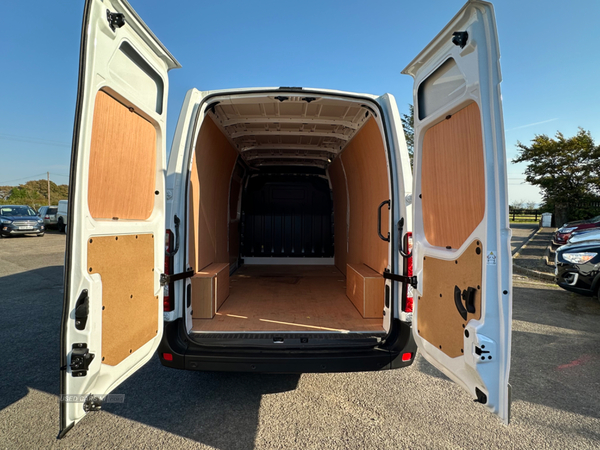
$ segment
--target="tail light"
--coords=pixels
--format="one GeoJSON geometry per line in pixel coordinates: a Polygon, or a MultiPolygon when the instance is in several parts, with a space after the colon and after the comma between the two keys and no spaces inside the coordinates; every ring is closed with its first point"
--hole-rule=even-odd
{"type": "Polygon", "coordinates": [[[50,219],[49,215],[45,215],[44,219],[50,219]]]}
{"type": "MultiPolygon", "coordinates": [[[[171,259],[168,255],[168,251],[170,253],[173,240],[173,232],[170,230],[166,230],[165,241],[165,251],[164,272],[166,275],[170,275],[172,271],[171,259]]],[[[171,284],[167,284],[164,288],[164,296],[163,307],[165,312],[169,312],[174,310],[174,303],[170,293],[171,284]]]]}
{"type": "MultiPolygon", "coordinates": [[[[411,255],[410,257],[405,259],[405,270],[406,276],[411,277],[413,276],[413,259],[412,255],[413,245],[412,232],[407,232],[405,236],[405,240],[404,245],[407,253],[411,255]]],[[[406,291],[404,308],[404,312],[411,313],[413,312],[413,287],[407,283],[405,287],[406,291]]]]}

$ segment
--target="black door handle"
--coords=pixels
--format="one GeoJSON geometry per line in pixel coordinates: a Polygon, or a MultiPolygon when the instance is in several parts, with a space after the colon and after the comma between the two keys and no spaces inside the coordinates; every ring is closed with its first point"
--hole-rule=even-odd
{"type": "Polygon", "coordinates": [[[174,249],[170,251],[165,251],[166,256],[171,257],[175,255],[178,252],[180,240],[179,233],[179,228],[180,220],[177,215],[174,216],[175,234],[175,240],[174,249]]]}
{"type": "Polygon", "coordinates": [[[400,240],[399,243],[399,252],[403,257],[408,259],[408,258],[412,257],[412,251],[408,254],[404,252],[403,247],[404,243],[403,245],[404,240],[403,233],[404,218],[402,217],[401,217],[398,223],[398,228],[400,240]]]}
{"type": "Polygon", "coordinates": [[[467,290],[461,291],[459,287],[455,285],[454,292],[454,297],[455,305],[457,309],[463,320],[467,321],[467,312],[472,314],[476,312],[475,305],[475,294],[478,290],[472,287],[468,287],[467,290]],[[463,300],[465,301],[465,305],[462,304],[463,300]]]}
{"type": "Polygon", "coordinates": [[[89,313],[89,302],[88,289],[83,289],[76,303],[75,310],[75,326],[77,330],[84,330],[86,325],[89,313]]]}
{"type": "Polygon", "coordinates": [[[390,235],[388,231],[387,237],[384,237],[381,232],[381,209],[386,203],[388,206],[388,211],[390,208],[390,200],[386,200],[381,203],[378,208],[378,227],[377,229],[379,237],[384,241],[389,242],[390,240],[390,235]]]}

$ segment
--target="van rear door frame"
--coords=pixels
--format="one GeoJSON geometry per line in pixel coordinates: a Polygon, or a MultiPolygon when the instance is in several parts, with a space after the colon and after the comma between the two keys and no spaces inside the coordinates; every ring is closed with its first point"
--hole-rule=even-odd
{"type": "MultiPolygon", "coordinates": [[[[194,88],[189,91],[183,104],[188,106],[188,97],[196,99],[194,123],[190,128],[188,142],[185,147],[189,152],[181,164],[185,169],[184,183],[185,213],[185,241],[183,257],[187,266],[189,234],[187,198],[189,197],[189,184],[195,144],[208,107],[213,104],[212,100],[221,97],[231,97],[239,95],[274,94],[288,94],[292,96],[300,93],[310,95],[329,96],[363,101],[373,106],[377,112],[376,122],[382,129],[389,173],[390,187],[390,207],[389,222],[390,236],[388,269],[393,273],[400,273],[404,271],[403,265],[398,252],[399,240],[397,226],[398,222],[403,215],[402,210],[406,211],[406,205],[400,205],[400,182],[397,167],[405,162],[409,153],[404,156],[401,142],[405,142],[403,133],[398,139],[398,129],[402,132],[402,125],[398,118],[394,121],[395,127],[391,127],[393,121],[389,118],[394,114],[395,100],[389,94],[379,97],[367,97],[350,93],[330,90],[321,90],[306,88],[273,87],[273,88],[219,90],[215,91],[200,91],[194,88]]],[[[390,289],[390,304],[385,309],[383,320],[385,331],[389,336],[395,319],[405,321],[411,321],[411,316],[401,311],[401,291],[389,280],[385,280],[390,289]]],[[[187,334],[192,327],[187,309],[184,322],[187,334]]],[[[174,141],[172,149],[182,148],[181,141],[174,141]]],[[[412,223],[408,221],[405,226],[405,231],[409,231],[412,223]]],[[[404,183],[403,192],[411,187],[404,183]]],[[[191,123],[191,116],[187,123],[191,123]]]]}

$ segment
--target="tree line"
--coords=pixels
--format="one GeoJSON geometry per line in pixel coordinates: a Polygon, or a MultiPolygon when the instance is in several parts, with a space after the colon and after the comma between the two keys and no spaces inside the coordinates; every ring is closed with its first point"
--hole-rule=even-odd
{"type": "MultiPolygon", "coordinates": [[[[10,204],[27,205],[37,210],[40,206],[47,205],[48,191],[48,181],[44,179],[33,180],[18,186],[0,186],[0,204],[10,204]]],[[[60,185],[50,181],[50,199],[52,205],[57,205],[59,200],[64,200],[68,198],[68,185],[64,184],[60,185]]]]}

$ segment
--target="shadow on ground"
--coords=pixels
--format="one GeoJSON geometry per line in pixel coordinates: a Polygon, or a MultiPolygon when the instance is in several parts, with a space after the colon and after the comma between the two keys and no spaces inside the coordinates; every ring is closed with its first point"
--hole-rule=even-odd
{"type": "MultiPolygon", "coordinates": [[[[296,389],[300,375],[282,375],[196,372],[174,370],[163,367],[156,357],[118,388],[115,392],[125,396],[124,404],[108,403],[104,405],[104,411],[146,424],[221,449],[240,449],[253,448],[259,417],[259,409],[262,396],[296,389]]],[[[62,285],[56,282],[62,279],[62,266],[52,266],[0,278],[0,306],[5,313],[0,318],[4,349],[12,349],[9,359],[4,357],[0,374],[0,411],[26,396],[31,388],[59,396],[59,342],[62,301],[62,285]]],[[[56,423],[58,427],[58,403],[56,409],[56,423]]],[[[79,426],[85,426],[85,418],[79,426]]]]}

